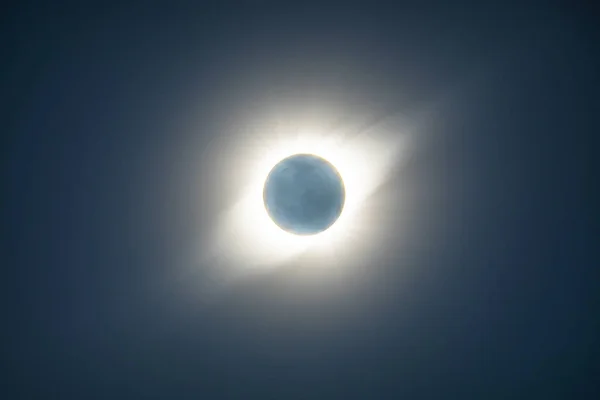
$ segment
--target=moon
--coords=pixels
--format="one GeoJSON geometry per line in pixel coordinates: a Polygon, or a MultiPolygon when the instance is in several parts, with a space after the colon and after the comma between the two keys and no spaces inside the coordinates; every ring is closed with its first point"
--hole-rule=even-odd
{"type": "Polygon", "coordinates": [[[313,235],[324,231],[334,224],[341,214],[345,200],[345,189],[342,178],[334,166],[323,158],[310,154],[297,154],[288,157],[276,164],[270,172],[265,182],[263,194],[264,203],[268,213],[273,222],[283,230],[296,235],[313,235]]]}

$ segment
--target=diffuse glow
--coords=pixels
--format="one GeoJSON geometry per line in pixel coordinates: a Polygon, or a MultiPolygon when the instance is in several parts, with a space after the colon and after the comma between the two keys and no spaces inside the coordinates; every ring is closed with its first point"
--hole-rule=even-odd
{"type": "Polygon", "coordinates": [[[387,178],[406,150],[406,135],[398,121],[385,121],[361,133],[350,137],[338,132],[321,132],[314,128],[279,129],[259,135],[246,135],[242,137],[243,155],[236,158],[230,174],[245,174],[244,181],[249,183],[240,200],[221,218],[210,253],[214,257],[226,260],[224,267],[247,270],[258,270],[279,265],[302,254],[311,253],[318,267],[356,256],[367,240],[377,240],[377,234],[360,234],[365,230],[376,232],[371,222],[378,217],[376,209],[366,207],[370,196],[387,178]],[[327,230],[313,236],[299,236],[281,230],[270,218],[263,203],[263,186],[272,167],[286,157],[299,153],[314,154],[327,160],[335,166],[344,181],[346,192],[346,201],[339,219],[327,230]]]}

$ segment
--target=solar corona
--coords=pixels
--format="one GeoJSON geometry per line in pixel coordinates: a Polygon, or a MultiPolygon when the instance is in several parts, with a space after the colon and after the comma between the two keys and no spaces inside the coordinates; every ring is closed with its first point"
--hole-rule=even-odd
{"type": "Polygon", "coordinates": [[[332,129],[327,119],[295,118],[284,124],[257,117],[257,122],[241,121],[238,139],[215,144],[215,153],[229,160],[219,179],[205,190],[234,193],[235,197],[216,216],[213,234],[200,238],[194,250],[195,260],[191,265],[198,265],[217,280],[225,283],[245,276],[298,267],[315,279],[326,280],[346,271],[351,275],[355,264],[359,269],[360,260],[370,257],[396,226],[395,222],[404,203],[396,199],[392,205],[381,193],[381,189],[410,152],[414,124],[399,114],[384,117],[365,127],[332,129]]]}

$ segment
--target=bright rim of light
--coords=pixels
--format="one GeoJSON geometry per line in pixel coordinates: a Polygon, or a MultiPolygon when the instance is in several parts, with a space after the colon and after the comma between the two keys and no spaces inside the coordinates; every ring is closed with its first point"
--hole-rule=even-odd
{"type": "Polygon", "coordinates": [[[329,257],[352,257],[367,240],[374,240],[373,235],[363,234],[364,229],[374,231],[372,220],[377,217],[377,210],[365,207],[369,197],[387,178],[398,161],[404,147],[401,138],[405,138],[401,131],[390,131],[390,129],[402,130],[395,122],[393,127],[384,124],[353,135],[320,131],[314,128],[296,129],[292,132],[272,132],[259,137],[252,135],[243,136],[236,145],[242,147],[241,153],[230,158],[238,161],[233,163],[231,174],[244,174],[236,181],[249,182],[240,199],[221,219],[210,252],[213,259],[218,258],[234,268],[252,269],[277,266],[302,254],[310,253],[324,261],[329,257]],[[336,222],[325,231],[309,236],[294,235],[281,229],[269,216],[264,204],[263,195],[264,184],[269,173],[276,164],[285,158],[300,153],[317,155],[330,162],[338,171],[345,185],[345,203],[341,214],[336,222]]]}

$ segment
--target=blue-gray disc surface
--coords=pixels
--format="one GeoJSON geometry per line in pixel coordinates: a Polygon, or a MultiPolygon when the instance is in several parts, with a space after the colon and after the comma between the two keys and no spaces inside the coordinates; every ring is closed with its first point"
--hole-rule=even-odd
{"type": "Polygon", "coordinates": [[[266,180],[263,193],[265,206],[270,217],[280,228],[288,232],[299,235],[311,235],[324,231],[334,224],[339,217],[343,208],[345,200],[345,189],[341,176],[332,164],[320,157],[308,154],[297,154],[280,161],[270,172],[266,180]]]}

